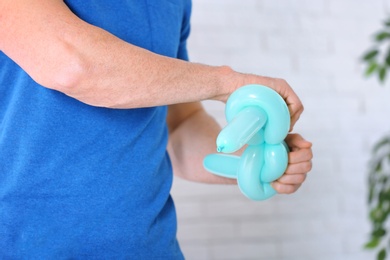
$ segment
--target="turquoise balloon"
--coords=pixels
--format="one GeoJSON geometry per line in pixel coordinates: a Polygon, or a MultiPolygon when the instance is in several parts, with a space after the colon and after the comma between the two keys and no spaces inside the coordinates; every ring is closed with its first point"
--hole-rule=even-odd
{"type": "Polygon", "coordinates": [[[288,133],[290,125],[290,116],[287,105],[281,96],[273,90],[264,86],[255,84],[243,86],[232,93],[227,102],[225,112],[228,124],[222,130],[219,134],[216,141],[217,149],[218,153],[207,155],[204,159],[203,164],[206,170],[217,175],[229,178],[236,178],[241,192],[250,199],[255,200],[265,200],[275,195],[276,191],[272,188],[271,183],[282,176],[287,167],[288,161],[288,146],[283,142],[288,133]],[[244,145],[248,145],[240,157],[225,153],[232,153],[242,148],[244,145]]]}
{"type": "Polygon", "coordinates": [[[261,168],[262,173],[260,176],[260,180],[263,182],[272,182],[277,179],[281,177],[285,170],[288,163],[288,159],[286,147],[283,143],[273,145],[264,145],[264,164],[262,170],[261,168]]]}
{"type": "MultiPolygon", "coordinates": [[[[232,118],[227,126],[221,131],[216,140],[218,152],[230,153],[234,152],[238,150],[246,144],[253,138],[256,138],[256,134],[262,129],[267,120],[267,115],[264,110],[256,106],[252,106],[248,107],[244,107],[241,111],[238,112],[236,116],[232,118]]],[[[261,143],[265,140],[262,136],[257,143],[261,143]]]]}

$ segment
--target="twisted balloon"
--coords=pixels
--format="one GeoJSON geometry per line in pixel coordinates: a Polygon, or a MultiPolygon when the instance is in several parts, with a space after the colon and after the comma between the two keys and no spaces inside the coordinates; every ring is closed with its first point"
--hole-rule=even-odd
{"type": "Polygon", "coordinates": [[[244,195],[253,200],[264,200],[269,198],[276,194],[270,183],[279,178],[285,172],[288,162],[288,149],[284,141],[288,133],[290,125],[290,117],[287,105],[281,96],[277,92],[267,87],[253,84],[241,87],[231,94],[227,102],[225,110],[226,117],[228,124],[219,134],[216,143],[218,153],[209,155],[204,158],[204,165],[205,169],[214,174],[230,178],[237,178],[239,188],[244,195]],[[233,153],[247,144],[247,146],[241,156],[230,155],[225,153],[233,153]]]}

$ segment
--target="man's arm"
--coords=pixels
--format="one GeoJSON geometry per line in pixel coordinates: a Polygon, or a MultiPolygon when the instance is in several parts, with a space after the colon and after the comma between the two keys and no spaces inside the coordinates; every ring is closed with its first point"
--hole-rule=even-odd
{"type": "Polygon", "coordinates": [[[108,107],[127,108],[153,106],[205,98],[217,94],[217,87],[222,84],[216,81],[220,79],[221,68],[198,65],[161,56],[127,43],[106,31],[85,22],[72,13],[62,0],[5,0],[0,2],[0,49],[23,68],[34,80],[46,87],[58,90],[81,101],[92,105],[108,107]],[[195,77],[199,83],[194,86],[195,77]]]}
{"type": "MultiPolygon", "coordinates": [[[[221,129],[213,117],[207,114],[200,103],[180,104],[169,106],[167,119],[170,135],[168,149],[171,159],[175,175],[188,180],[200,182],[210,183],[233,184],[237,183],[235,179],[229,179],[214,175],[206,171],[203,167],[203,159],[208,154],[216,152],[215,140],[221,129]]],[[[305,140],[299,134],[289,134],[285,140],[291,151],[288,156],[289,162],[285,173],[276,181],[271,184],[278,193],[290,194],[296,191],[306,179],[306,175],[311,169],[312,165],[311,161],[312,157],[311,143],[305,140]]],[[[238,154],[242,153],[242,150],[236,153],[238,154]]]]}
{"type": "Polygon", "coordinates": [[[225,66],[219,67],[192,63],[161,56],[123,41],[108,32],[83,21],[73,14],[62,0],[1,0],[0,5],[0,49],[18,64],[37,82],[45,87],[57,90],[90,105],[117,108],[126,108],[143,107],[199,101],[209,99],[224,101],[236,88],[248,84],[262,84],[274,89],[283,96],[289,107],[292,118],[292,127],[304,108],[299,99],[291,88],[284,80],[239,73],[225,66]]]}
{"type": "Polygon", "coordinates": [[[206,171],[203,167],[203,160],[206,155],[216,152],[215,140],[221,128],[214,118],[207,114],[200,102],[178,104],[169,106],[167,120],[169,131],[169,138],[168,151],[170,155],[174,173],[177,176],[192,181],[208,183],[237,184],[236,180],[222,177],[214,175],[206,171]]]}

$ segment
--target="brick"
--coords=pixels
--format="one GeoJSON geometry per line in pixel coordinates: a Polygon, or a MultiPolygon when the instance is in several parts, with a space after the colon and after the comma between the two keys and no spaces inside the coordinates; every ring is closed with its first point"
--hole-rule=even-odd
{"type": "Polygon", "coordinates": [[[325,1],[323,0],[312,1],[308,0],[290,0],[281,2],[277,2],[270,0],[262,1],[261,8],[264,12],[273,12],[278,13],[293,12],[299,15],[306,14],[304,13],[320,15],[325,13],[326,9],[325,1]]]}
{"type": "Polygon", "coordinates": [[[363,260],[372,259],[376,259],[376,252],[372,252],[360,250],[362,251],[358,253],[348,253],[341,256],[342,258],[340,259],[345,260],[363,260]]]}
{"type": "Polygon", "coordinates": [[[184,201],[175,202],[176,206],[177,217],[182,221],[183,220],[189,220],[198,219],[202,217],[203,213],[203,209],[202,204],[200,201],[196,200],[194,201],[188,201],[182,202],[184,201]]]}
{"type": "Polygon", "coordinates": [[[332,256],[336,255],[340,255],[343,251],[342,247],[341,238],[333,236],[332,234],[321,234],[323,235],[309,237],[311,239],[305,238],[287,239],[283,239],[281,243],[281,249],[283,257],[299,257],[302,259],[318,259],[316,258],[325,259],[333,259],[332,256]]]}
{"type": "Polygon", "coordinates": [[[217,201],[209,200],[204,202],[205,210],[204,218],[215,219],[241,219],[256,218],[254,219],[263,218],[267,218],[271,216],[275,213],[275,204],[273,199],[257,202],[247,199],[244,195],[240,193],[236,198],[232,199],[225,198],[217,201]]]}
{"type": "Polygon", "coordinates": [[[230,244],[231,243],[213,245],[212,250],[214,259],[227,260],[256,259],[262,260],[263,259],[271,260],[278,256],[277,243],[273,243],[268,241],[261,241],[257,242],[249,241],[241,242],[230,244]]]}
{"type": "Polygon", "coordinates": [[[306,54],[308,55],[303,55],[299,57],[298,62],[298,67],[300,72],[304,74],[314,75],[319,76],[325,76],[329,77],[340,74],[340,73],[350,75],[352,74],[355,75],[355,69],[356,65],[355,60],[351,59],[345,59],[341,56],[333,55],[315,55],[317,56],[306,54]],[[338,70],[333,69],[337,65],[338,70]]]}
{"type": "Polygon", "coordinates": [[[215,28],[204,28],[202,31],[202,37],[195,37],[190,41],[193,41],[196,46],[205,50],[214,50],[218,49],[219,52],[237,52],[243,49],[247,49],[252,50],[260,46],[261,34],[248,34],[247,32],[240,30],[234,31],[232,32],[231,28],[225,28],[217,30],[219,30],[218,34],[215,33],[215,28]],[[220,42],[224,42],[224,45],[219,44],[220,42]]]}
{"type": "Polygon", "coordinates": [[[222,239],[234,239],[236,233],[235,230],[235,224],[227,221],[208,221],[210,222],[190,223],[192,222],[183,223],[178,229],[178,237],[180,241],[212,241],[216,240],[218,241],[222,239]]]}
{"type": "Polygon", "coordinates": [[[287,56],[282,54],[275,55],[271,55],[265,52],[255,51],[257,52],[251,52],[244,50],[237,54],[231,55],[229,63],[233,68],[240,72],[251,73],[259,75],[264,75],[276,77],[281,77],[278,75],[284,71],[288,71],[292,70],[293,66],[293,62],[292,57],[287,56]]]}
{"type": "Polygon", "coordinates": [[[305,54],[330,53],[330,44],[329,39],[325,35],[313,34],[298,33],[293,33],[279,34],[275,34],[269,33],[267,39],[267,49],[273,52],[281,52],[285,53],[289,55],[292,53],[299,54],[305,54]]]}
{"type": "Polygon", "coordinates": [[[335,0],[329,0],[328,2],[330,13],[332,14],[345,16],[346,9],[348,12],[348,16],[366,17],[380,13],[383,11],[384,5],[383,1],[377,0],[373,1],[357,0],[345,0],[341,1],[335,0]]]}
{"type": "Polygon", "coordinates": [[[289,217],[285,218],[278,217],[269,221],[246,221],[239,224],[240,236],[244,239],[254,238],[275,239],[282,237],[285,239],[294,239],[298,237],[303,237],[318,236],[324,233],[337,233],[341,226],[339,219],[334,217],[332,218],[323,219],[307,217],[293,218],[289,217]]]}
{"type": "Polygon", "coordinates": [[[327,196],[323,196],[323,194],[316,194],[316,192],[312,192],[309,198],[306,193],[302,195],[299,200],[294,198],[298,196],[297,194],[292,195],[288,196],[281,196],[280,200],[277,203],[276,215],[281,216],[288,216],[292,217],[307,216],[314,217],[320,215],[323,217],[327,217],[336,214],[340,211],[340,202],[337,194],[330,192],[327,196]]]}

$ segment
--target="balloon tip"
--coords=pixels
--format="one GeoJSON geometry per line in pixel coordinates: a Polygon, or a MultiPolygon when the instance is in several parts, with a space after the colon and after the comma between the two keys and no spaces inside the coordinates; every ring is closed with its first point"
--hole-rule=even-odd
{"type": "Polygon", "coordinates": [[[217,148],[217,152],[222,152],[224,148],[224,146],[218,146],[217,148]]]}

